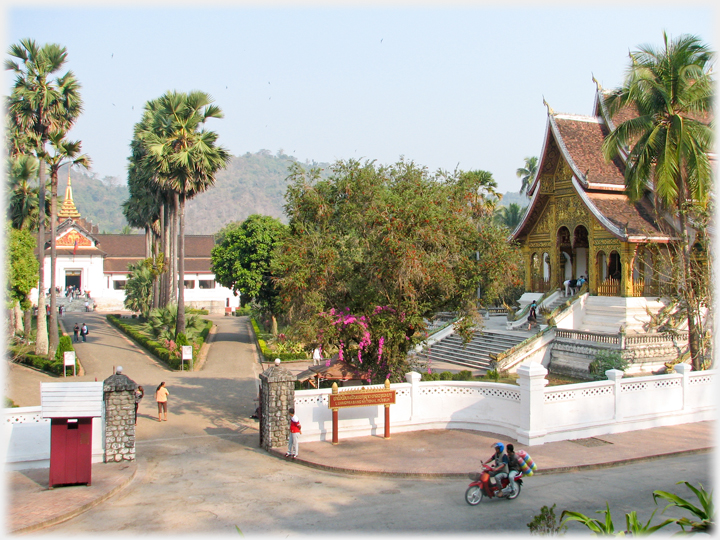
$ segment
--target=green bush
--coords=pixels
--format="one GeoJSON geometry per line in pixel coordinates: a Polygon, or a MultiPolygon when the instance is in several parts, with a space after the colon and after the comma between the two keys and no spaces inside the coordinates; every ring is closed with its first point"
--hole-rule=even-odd
{"type": "Polygon", "coordinates": [[[472,374],[472,372],[468,370],[463,370],[459,372],[452,375],[452,380],[461,381],[470,381],[474,380],[472,374]]]}
{"type": "Polygon", "coordinates": [[[453,376],[451,372],[447,371],[442,371],[439,376],[439,380],[452,380],[453,378],[453,376]]]}
{"type": "MultiPolygon", "coordinates": [[[[136,325],[128,324],[123,323],[117,316],[111,315],[107,315],[108,322],[125,333],[146,350],[165,363],[172,369],[181,369],[181,364],[180,355],[173,354],[162,344],[150,338],[146,335],[138,330],[136,325]]],[[[193,343],[194,349],[199,349],[205,341],[213,323],[206,320],[203,328],[198,337],[193,343]]]]}
{"type": "Polygon", "coordinates": [[[186,306],[185,311],[186,314],[209,315],[209,311],[207,309],[191,308],[187,308],[186,306]]]}
{"type": "Polygon", "coordinates": [[[57,361],[64,361],[64,352],[74,351],[72,344],[72,340],[70,336],[62,335],[59,339],[59,343],[58,347],[56,351],[55,357],[57,361]]]}
{"type": "Polygon", "coordinates": [[[628,361],[623,359],[619,351],[601,350],[596,355],[594,360],[589,365],[589,370],[591,377],[595,380],[602,380],[606,379],[605,371],[615,369],[625,371],[628,366],[628,361]]]}
{"type": "Polygon", "coordinates": [[[306,352],[296,353],[289,352],[281,353],[272,351],[268,346],[266,341],[260,337],[264,334],[261,331],[255,318],[251,318],[251,324],[261,350],[262,355],[267,362],[271,362],[278,358],[282,361],[307,360],[308,356],[306,352]]]}

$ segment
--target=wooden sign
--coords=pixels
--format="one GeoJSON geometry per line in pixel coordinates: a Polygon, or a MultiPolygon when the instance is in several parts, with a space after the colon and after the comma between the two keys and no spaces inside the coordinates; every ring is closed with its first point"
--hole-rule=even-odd
{"type": "Polygon", "coordinates": [[[350,391],[334,394],[330,394],[328,404],[330,409],[335,409],[353,407],[388,405],[395,404],[395,390],[380,389],[378,390],[350,391]]]}

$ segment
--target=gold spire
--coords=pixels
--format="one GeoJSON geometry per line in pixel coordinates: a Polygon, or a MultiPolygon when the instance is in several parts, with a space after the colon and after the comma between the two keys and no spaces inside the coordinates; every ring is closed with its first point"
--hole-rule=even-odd
{"type": "Polygon", "coordinates": [[[73,201],[71,184],[70,171],[70,167],[68,167],[68,183],[65,194],[65,198],[62,204],[62,206],[58,213],[59,220],[64,220],[68,218],[76,219],[80,218],[80,214],[76,208],[73,201]]]}

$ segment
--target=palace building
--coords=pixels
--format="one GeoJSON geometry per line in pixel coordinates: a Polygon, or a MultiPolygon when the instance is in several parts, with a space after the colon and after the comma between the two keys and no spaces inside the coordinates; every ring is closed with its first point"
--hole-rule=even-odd
{"type": "Polygon", "coordinates": [[[586,276],[590,295],[624,297],[660,297],[672,274],[665,256],[657,257],[668,245],[681,239],[676,222],[667,214],[656,212],[651,194],[633,204],[625,193],[624,162],[619,158],[607,163],[602,152],[602,143],[609,132],[630,117],[631,112],[625,109],[611,119],[604,105],[602,88],[597,83],[592,116],[586,116],[555,113],[548,105],[547,126],[536,178],[528,191],[530,202],[525,216],[511,236],[521,245],[525,266],[525,288],[527,292],[542,293],[560,287],[565,280],[586,276]]]}
{"type": "MultiPolygon", "coordinates": [[[[63,291],[72,286],[84,292],[89,292],[97,308],[103,310],[115,310],[124,309],[125,287],[128,277],[128,264],[137,262],[146,258],[145,234],[99,234],[98,227],[82,218],[73,201],[71,182],[69,178],[65,198],[59,211],[56,238],[56,285],[63,291]]],[[[185,235],[185,306],[208,309],[212,313],[219,313],[239,306],[239,297],[235,296],[232,290],[217,284],[211,268],[211,250],[214,245],[213,235],[185,235]]],[[[45,268],[46,284],[49,288],[51,268],[49,240],[45,247],[45,268]]]]}

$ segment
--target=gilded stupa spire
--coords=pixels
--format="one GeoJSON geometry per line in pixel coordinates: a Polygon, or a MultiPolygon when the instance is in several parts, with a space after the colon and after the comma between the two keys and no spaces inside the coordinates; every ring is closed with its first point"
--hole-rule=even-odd
{"type": "Polygon", "coordinates": [[[68,183],[66,188],[65,197],[61,207],[58,213],[58,217],[61,221],[69,218],[76,219],[80,218],[80,214],[76,208],[73,200],[70,173],[70,167],[68,167],[68,183]]]}

